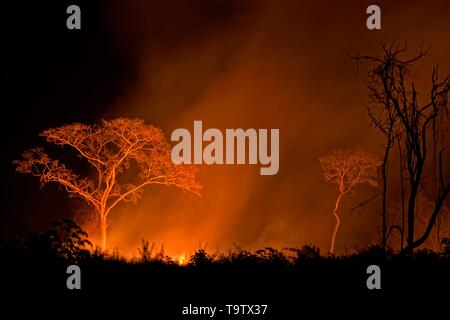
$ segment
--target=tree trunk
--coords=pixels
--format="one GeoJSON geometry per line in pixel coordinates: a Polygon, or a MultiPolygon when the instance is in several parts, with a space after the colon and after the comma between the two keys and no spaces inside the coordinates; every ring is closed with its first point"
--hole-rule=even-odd
{"type": "Polygon", "coordinates": [[[414,240],[414,233],[415,205],[415,201],[417,192],[415,186],[413,186],[411,192],[409,196],[408,206],[407,223],[408,228],[407,239],[407,253],[411,250],[411,254],[412,252],[414,240]]]}
{"type": "Polygon", "coordinates": [[[339,207],[340,203],[344,196],[344,194],[340,193],[336,201],[335,206],[333,213],[334,216],[336,220],[335,226],[332,237],[331,242],[329,253],[332,254],[334,254],[335,248],[335,243],[336,239],[340,224],[340,218],[338,214],[339,207]]]}
{"type": "Polygon", "coordinates": [[[392,137],[391,139],[392,131],[392,126],[389,131],[389,135],[385,151],[381,168],[382,174],[382,185],[383,183],[382,190],[382,227],[381,244],[384,252],[386,248],[387,236],[387,171],[389,155],[392,143],[392,137]]]}
{"type": "Polygon", "coordinates": [[[402,158],[403,153],[401,145],[401,141],[398,137],[397,143],[398,142],[399,157],[400,171],[400,181],[402,212],[402,216],[401,233],[401,237],[400,250],[403,251],[404,247],[404,242],[405,222],[405,194],[404,177],[403,156],[402,158]]]}
{"type": "Polygon", "coordinates": [[[427,240],[436,221],[438,215],[445,200],[450,192],[450,182],[443,191],[442,191],[440,196],[436,201],[434,209],[432,213],[426,229],[422,236],[417,240],[410,243],[409,242],[407,246],[403,251],[404,254],[412,253],[413,249],[421,245],[427,240]]]}
{"type": "MultiPolygon", "coordinates": [[[[414,175],[410,175],[411,182],[411,189],[409,197],[408,206],[408,217],[407,215],[408,223],[407,245],[404,252],[411,254],[415,247],[414,243],[415,219],[415,212],[416,200],[419,190],[424,162],[419,160],[415,167],[417,169],[417,173],[414,175]]],[[[412,161],[411,159],[407,161],[412,161]]]]}
{"type": "Polygon", "coordinates": [[[106,237],[107,229],[106,218],[104,214],[100,214],[99,220],[100,230],[100,236],[101,241],[100,244],[102,251],[105,251],[106,249],[106,237]]]}

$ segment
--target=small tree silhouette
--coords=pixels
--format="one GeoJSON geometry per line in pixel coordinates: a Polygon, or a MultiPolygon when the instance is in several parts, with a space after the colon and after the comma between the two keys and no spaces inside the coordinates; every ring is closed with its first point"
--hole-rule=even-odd
{"type": "Polygon", "coordinates": [[[78,225],[74,221],[67,219],[63,219],[52,223],[51,229],[49,229],[40,237],[48,242],[51,248],[58,256],[73,262],[75,263],[80,259],[89,255],[89,249],[92,249],[92,244],[88,239],[88,234],[78,225]]]}
{"type": "Polygon", "coordinates": [[[374,155],[360,150],[334,151],[319,159],[323,170],[325,181],[337,184],[339,194],[335,204],[333,214],[336,220],[335,227],[332,235],[329,253],[334,255],[336,237],[338,232],[341,220],[340,221],[339,210],[340,204],[344,197],[355,189],[357,185],[366,183],[371,186],[377,187],[377,169],[381,163],[374,155]]]}
{"type": "Polygon", "coordinates": [[[95,174],[91,177],[81,177],[59,161],[51,159],[42,148],[34,148],[27,151],[23,154],[23,159],[14,161],[17,171],[24,173],[29,173],[40,178],[42,184],[53,182],[60,184],[68,193],[70,197],[78,197],[83,199],[93,208],[96,213],[101,235],[101,249],[106,250],[107,219],[110,213],[119,203],[127,201],[137,201],[140,197],[145,186],[152,184],[169,185],[175,186],[183,190],[199,194],[201,187],[196,178],[196,170],[191,166],[173,164],[171,160],[171,149],[162,132],[159,128],[145,124],[144,120],[119,118],[110,121],[104,120],[100,123],[95,125],[88,125],[77,123],[46,130],[40,134],[50,143],[61,146],[69,146],[76,150],[80,158],[85,159],[94,170],[95,174]],[[132,166],[136,167],[138,172],[136,179],[132,179],[124,175],[125,171],[131,171],[132,166]]]}

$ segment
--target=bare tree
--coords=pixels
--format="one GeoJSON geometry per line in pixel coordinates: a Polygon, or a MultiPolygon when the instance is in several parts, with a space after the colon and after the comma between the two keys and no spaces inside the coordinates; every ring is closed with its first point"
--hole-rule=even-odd
{"type": "Polygon", "coordinates": [[[341,220],[339,214],[339,210],[341,202],[349,193],[353,192],[358,185],[365,184],[376,187],[378,185],[377,180],[377,170],[381,162],[372,154],[359,150],[349,150],[343,151],[334,151],[319,159],[323,170],[325,181],[335,183],[338,188],[338,195],[333,212],[336,221],[334,230],[332,235],[329,253],[334,255],[336,238],[340,226],[341,220]]]}
{"type": "MultiPolygon", "coordinates": [[[[439,80],[437,67],[433,68],[431,75],[431,86],[427,97],[420,99],[414,81],[413,69],[416,63],[428,53],[429,49],[424,48],[423,43],[417,53],[410,57],[405,57],[408,47],[394,43],[390,46],[383,46],[383,56],[356,56],[357,61],[368,61],[371,65],[368,85],[372,102],[380,108],[380,113],[368,112],[372,119],[378,128],[384,133],[387,127],[391,127],[398,142],[398,153],[400,157],[400,181],[402,197],[406,203],[407,235],[407,246],[402,250],[408,253],[425,242],[430,234],[442,206],[450,191],[450,179],[444,172],[444,145],[445,139],[442,135],[448,132],[449,121],[448,114],[448,94],[450,90],[450,77],[439,80]],[[415,238],[416,199],[422,188],[426,188],[434,194],[433,198],[434,206],[432,210],[425,230],[419,238],[415,238]],[[434,172],[432,182],[428,181],[425,173],[427,169],[434,172]]],[[[387,135],[387,144],[391,147],[390,140],[391,136],[387,135]]],[[[385,184],[388,177],[384,176],[385,184]]]]}
{"type": "Polygon", "coordinates": [[[25,152],[22,159],[14,161],[17,171],[31,174],[39,178],[43,185],[52,182],[56,182],[68,193],[69,197],[78,197],[86,201],[95,210],[101,236],[101,249],[106,250],[107,221],[111,212],[119,203],[129,201],[138,201],[145,187],[151,184],[157,184],[177,187],[183,190],[199,194],[201,186],[196,178],[196,171],[194,167],[183,165],[174,165],[171,160],[171,149],[162,132],[159,128],[145,124],[144,120],[120,118],[110,121],[104,120],[95,125],[88,125],[77,123],[46,130],[40,134],[50,143],[61,146],[67,146],[73,148],[77,153],[79,157],[87,161],[94,174],[82,177],[69,168],[59,160],[50,158],[42,148],[34,148],[25,152]],[[125,175],[126,171],[138,171],[133,180],[125,175]]]}

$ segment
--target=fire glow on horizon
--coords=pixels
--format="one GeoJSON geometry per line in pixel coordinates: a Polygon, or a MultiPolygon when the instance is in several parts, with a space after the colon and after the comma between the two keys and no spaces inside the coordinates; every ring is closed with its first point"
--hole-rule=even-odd
{"type": "MultiPolygon", "coordinates": [[[[139,117],[169,133],[181,128],[191,128],[196,118],[226,134],[226,128],[278,128],[282,135],[280,140],[266,136],[266,141],[277,142],[278,152],[272,155],[266,154],[267,165],[260,159],[261,168],[244,164],[237,166],[206,165],[210,162],[226,162],[227,148],[221,158],[215,153],[207,162],[201,147],[192,153],[193,159],[201,159],[199,177],[204,189],[201,199],[168,188],[148,187],[138,205],[118,205],[109,223],[108,250],[116,249],[128,257],[136,256],[142,239],[164,246],[165,252],[179,262],[182,257],[194,252],[200,242],[208,244],[208,252],[224,251],[236,245],[246,249],[255,249],[267,246],[280,248],[313,243],[326,252],[333,227],[332,211],[335,188],[323,181],[319,158],[334,149],[360,147],[379,156],[381,138],[378,132],[370,127],[366,109],[367,95],[361,80],[355,78],[357,70],[355,63],[345,53],[359,51],[376,53],[378,43],[392,39],[410,39],[413,44],[418,33],[433,45],[433,58],[441,62],[441,72],[447,73],[450,41],[446,41],[450,22],[445,14],[448,4],[444,2],[431,6],[424,1],[406,12],[400,4],[384,3],[383,9],[393,14],[383,16],[383,31],[369,35],[364,24],[366,13],[355,5],[345,8],[331,1],[317,7],[301,1],[289,1],[282,7],[270,1],[261,1],[244,4],[240,1],[221,2],[218,9],[215,1],[186,6],[177,0],[174,6],[149,4],[143,0],[132,6],[125,2],[112,4],[103,18],[118,52],[131,59],[135,78],[129,83],[104,116],[109,117],[139,117]],[[426,19],[444,27],[426,29],[415,23],[417,11],[426,19]],[[270,169],[277,174],[262,177],[259,170],[270,169]]],[[[365,213],[345,216],[337,245],[337,252],[377,241],[377,206],[367,206],[365,213]]],[[[94,243],[100,242],[95,230],[84,225],[94,243]]],[[[364,199],[370,191],[363,189],[357,191],[354,199],[364,199]]],[[[349,202],[343,205],[342,210],[348,212],[355,203],[349,202]]],[[[193,133],[193,146],[203,136],[193,133]]]]}

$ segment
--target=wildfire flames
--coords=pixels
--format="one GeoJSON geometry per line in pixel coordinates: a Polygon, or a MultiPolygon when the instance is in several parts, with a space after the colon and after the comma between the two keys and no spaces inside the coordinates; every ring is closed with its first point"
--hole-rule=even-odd
{"type": "Polygon", "coordinates": [[[178,258],[177,261],[179,265],[183,265],[182,266],[187,264],[186,254],[185,253],[181,254],[178,258]]]}

